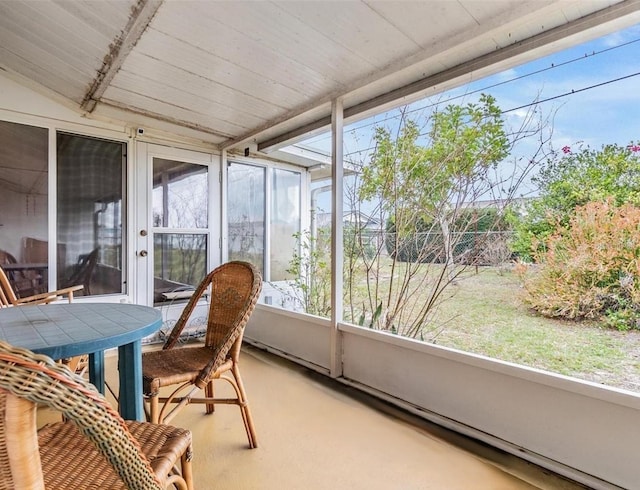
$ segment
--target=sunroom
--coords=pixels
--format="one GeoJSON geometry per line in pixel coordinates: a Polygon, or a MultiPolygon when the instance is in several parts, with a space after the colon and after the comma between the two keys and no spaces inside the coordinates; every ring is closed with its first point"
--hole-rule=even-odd
{"type": "Polygon", "coordinates": [[[24,294],[64,286],[79,269],[91,266],[89,286],[77,301],[132,303],[158,307],[169,325],[206,271],[230,259],[250,260],[263,272],[264,291],[245,334],[246,342],[402,408],[410,413],[510,453],[593,488],[636,488],[640,478],[635,456],[640,438],[640,397],[636,394],[358,326],[343,320],[343,181],[353,169],[343,159],[344,125],[640,22],[640,0],[569,1],[327,2],[187,2],[164,0],[85,2],[45,0],[0,3],[0,188],[0,248],[18,263],[30,264],[24,294]],[[324,223],[332,225],[330,317],[308,315],[286,303],[291,258],[303,231],[316,229],[319,219],[315,201],[321,191],[331,206],[324,223]],[[330,133],[332,150],[327,155],[300,144],[307,136],[330,133]]]}

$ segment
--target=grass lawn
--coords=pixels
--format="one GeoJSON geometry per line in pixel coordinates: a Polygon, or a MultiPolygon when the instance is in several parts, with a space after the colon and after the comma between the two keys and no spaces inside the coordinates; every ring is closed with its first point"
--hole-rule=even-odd
{"type": "MultiPolygon", "coordinates": [[[[438,328],[424,334],[424,339],[441,345],[570,376],[614,387],[640,392],[640,331],[623,332],[601,327],[594,323],[554,320],[537,315],[528,309],[521,300],[522,290],[517,276],[510,271],[491,267],[480,267],[477,274],[468,274],[451,285],[449,292],[452,296],[441,305],[437,315],[438,328]]],[[[417,294],[411,301],[421,301],[417,294]]]]}
{"type": "Polygon", "coordinates": [[[438,344],[604,384],[640,392],[640,332],[620,332],[600,327],[592,323],[555,320],[539,316],[528,310],[521,300],[521,290],[518,278],[510,271],[499,273],[496,268],[479,268],[479,273],[459,280],[453,287],[455,291],[453,297],[442,305],[439,317],[451,319],[435,339],[438,344]]]}

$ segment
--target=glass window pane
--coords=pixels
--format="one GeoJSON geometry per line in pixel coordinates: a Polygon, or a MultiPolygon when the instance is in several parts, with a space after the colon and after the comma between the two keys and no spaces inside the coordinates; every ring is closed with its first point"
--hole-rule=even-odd
{"type": "Polygon", "coordinates": [[[207,234],[159,233],[154,233],[154,303],[175,299],[170,295],[163,297],[163,293],[191,290],[199,284],[207,273],[207,234]]]}
{"type": "Polygon", "coordinates": [[[301,173],[278,169],[274,169],[272,176],[272,201],[270,231],[271,231],[270,264],[271,273],[269,279],[274,282],[293,278],[291,273],[287,272],[298,246],[300,227],[301,173]]]}
{"type": "Polygon", "coordinates": [[[153,219],[155,227],[186,228],[208,228],[208,170],[206,166],[177,161],[154,158],[153,163],[153,219]]]}
{"type": "Polygon", "coordinates": [[[48,276],[47,272],[48,248],[48,129],[0,121],[0,185],[2,189],[0,196],[0,265],[4,266],[18,297],[23,297],[48,290],[48,276]]]}
{"type": "Polygon", "coordinates": [[[264,272],[265,214],[265,168],[233,163],[228,168],[228,234],[229,260],[247,260],[264,272]]]}
{"type": "Polygon", "coordinates": [[[89,295],[123,293],[123,258],[124,254],[123,225],[125,211],[123,204],[126,144],[117,142],[62,133],[57,133],[57,215],[58,273],[58,287],[81,284],[86,287],[80,294],[89,295]]]}

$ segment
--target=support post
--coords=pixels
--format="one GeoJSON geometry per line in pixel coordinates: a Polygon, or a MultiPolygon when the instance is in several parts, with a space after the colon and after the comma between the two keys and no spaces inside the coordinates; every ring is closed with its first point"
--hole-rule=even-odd
{"type": "Polygon", "coordinates": [[[343,99],[334,99],[332,103],[331,127],[332,131],[332,194],[331,198],[332,204],[331,262],[331,324],[330,375],[335,378],[342,375],[342,347],[341,338],[338,328],[338,323],[342,321],[343,309],[343,257],[344,253],[343,240],[343,179],[344,175],[343,158],[343,99]]]}

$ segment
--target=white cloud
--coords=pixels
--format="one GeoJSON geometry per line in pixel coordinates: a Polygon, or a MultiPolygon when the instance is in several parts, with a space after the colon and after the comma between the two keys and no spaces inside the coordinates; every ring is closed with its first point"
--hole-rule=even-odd
{"type": "Polygon", "coordinates": [[[502,72],[496,75],[495,76],[496,81],[499,82],[509,81],[519,76],[519,73],[515,70],[517,69],[512,68],[502,72]]]}
{"type": "Polygon", "coordinates": [[[636,38],[640,35],[640,25],[636,25],[626,30],[616,32],[602,38],[601,41],[602,44],[607,47],[614,47],[619,46],[636,38]]]}

